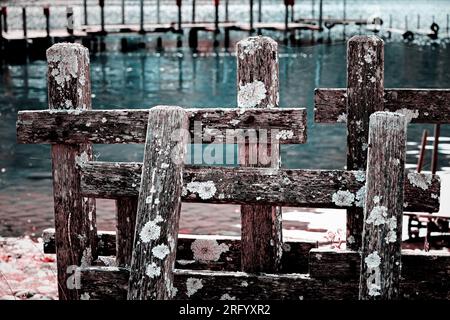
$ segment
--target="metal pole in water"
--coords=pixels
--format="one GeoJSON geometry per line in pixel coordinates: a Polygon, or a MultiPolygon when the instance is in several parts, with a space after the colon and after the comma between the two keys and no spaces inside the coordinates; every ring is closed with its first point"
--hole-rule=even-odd
{"type": "Polygon", "coordinates": [[[284,38],[284,44],[286,44],[288,43],[288,39],[287,35],[288,31],[289,13],[289,1],[287,0],[284,1],[285,7],[285,21],[284,38]]]}
{"type": "Polygon", "coordinates": [[[144,33],[144,1],[142,0],[140,0],[140,33],[144,33]]]}
{"type": "Polygon", "coordinates": [[[253,4],[254,4],[253,0],[250,0],[250,28],[249,34],[252,35],[253,33],[253,4]]]}
{"type": "Polygon", "coordinates": [[[228,10],[229,6],[229,0],[225,0],[225,21],[228,22],[229,20],[229,14],[228,10]]]}
{"type": "Polygon", "coordinates": [[[85,0],[83,1],[84,15],[84,25],[88,25],[88,19],[87,4],[87,0],[85,0]]]}
{"type": "Polygon", "coordinates": [[[46,36],[49,37],[50,37],[50,10],[48,6],[47,6],[43,8],[43,10],[46,22],[46,36]]]}
{"type": "Polygon", "coordinates": [[[311,15],[312,13],[312,19],[316,18],[315,17],[315,0],[312,0],[311,5],[312,3],[312,10],[311,15]]]}
{"type": "Polygon", "coordinates": [[[343,3],[343,39],[347,38],[346,37],[346,0],[344,0],[343,3]]]}
{"type": "Polygon", "coordinates": [[[322,27],[323,21],[323,0],[320,0],[319,5],[319,23],[320,33],[323,29],[323,25],[322,27]]]}
{"type": "Polygon", "coordinates": [[[67,7],[66,9],[67,27],[67,32],[71,35],[73,35],[74,29],[73,9],[72,7],[71,7],[67,7]]]}
{"type": "Polygon", "coordinates": [[[23,33],[25,40],[27,37],[27,22],[26,9],[24,6],[22,9],[22,13],[23,29],[23,33]]]}
{"type": "Polygon", "coordinates": [[[447,19],[446,20],[447,24],[446,25],[446,30],[448,36],[449,33],[449,16],[450,16],[448,13],[446,17],[447,19]]]}
{"type": "Polygon", "coordinates": [[[420,14],[418,14],[417,17],[417,29],[420,29],[420,14]]]}
{"type": "Polygon", "coordinates": [[[214,40],[214,44],[213,42],[214,47],[218,47],[219,43],[217,39],[218,34],[220,33],[219,28],[219,0],[214,0],[215,12],[215,25],[214,40]]]}
{"type": "Polygon", "coordinates": [[[405,19],[405,31],[409,30],[408,29],[408,17],[406,14],[405,19]]]}
{"type": "Polygon", "coordinates": [[[190,20],[194,23],[196,19],[196,1],[194,0],[192,0],[192,20],[190,20]]]}
{"type": "Polygon", "coordinates": [[[3,28],[5,29],[3,29],[6,34],[8,32],[7,15],[7,8],[8,7],[4,6],[0,9],[2,10],[3,20],[3,28]]]}
{"type": "Polygon", "coordinates": [[[121,10],[122,20],[122,24],[125,25],[125,0],[122,0],[121,3],[121,10]]]}
{"type": "MultiPolygon", "coordinates": [[[[262,21],[262,0],[258,0],[258,22],[261,23],[262,21]]],[[[262,29],[258,28],[257,33],[259,35],[261,35],[261,30],[262,29]]]]}
{"type": "Polygon", "coordinates": [[[392,28],[393,23],[392,14],[390,14],[389,17],[389,28],[392,28]]]}
{"type": "Polygon", "coordinates": [[[103,35],[105,32],[105,23],[104,6],[104,0],[99,0],[100,9],[101,17],[101,31],[103,35]]]}
{"type": "Polygon", "coordinates": [[[182,0],[177,0],[178,12],[178,30],[181,31],[182,27],[181,28],[182,20],[182,0]]]}
{"type": "Polygon", "coordinates": [[[161,23],[160,14],[160,0],[157,0],[157,4],[156,2],[157,8],[157,23],[159,24],[161,23]]]}

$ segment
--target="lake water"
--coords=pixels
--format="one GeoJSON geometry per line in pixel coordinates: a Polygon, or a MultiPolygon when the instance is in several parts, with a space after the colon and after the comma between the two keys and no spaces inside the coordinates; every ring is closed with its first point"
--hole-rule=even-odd
{"type": "MultiPolygon", "coordinates": [[[[131,108],[148,108],[159,104],[189,107],[236,107],[236,56],[222,50],[193,54],[187,48],[177,51],[169,49],[165,54],[144,51],[126,54],[110,52],[91,57],[93,109],[131,108]]],[[[31,217],[35,218],[35,206],[21,206],[26,201],[43,194],[44,199],[51,199],[50,160],[50,147],[45,145],[16,145],[15,128],[16,115],[19,110],[47,108],[46,65],[45,61],[36,61],[25,65],[15,65],[3,66],[0,71],[0,234],[16,234],[27,228],[23,226],[31,217]],[[24,211],[17,215],[13,213],[19,210],[24,211]]],[[[313,119],[313,99],[314,87],[346,87],[346,48],[344,42],[334,42],[333,44],[291,48],[280,45],[280,107],[306,107],[308,114],[308,140],[305,145],[282,146],[282,167],[290,168],[342,169],[345,165],[346,151],[345,125],[340,124],[332,125],[314,124],[313,119]]],[[[450,49],[445,41],[428,45],[406,44],[396,40],[385,44],[385,87],[450,88],[450,49]]],[[[94,147],[97,160],[116,161],[142,161],[143,147],[134,145],[105,145],[94,147]]],[[[423,129],[427,129],[432,137],[433,125],[410,125],[408,129],[407,163],[412,166],[417,162],[418,146],[423,129]]],[[[441,129],[441,143],[439,147],[439,170],[450,170],[450,128],[444,124],[441,129]]],[[[47,212],[44,219],[37,219],[35,226],[39,228],[51,226],[51,212],[47,212]]],[[[431,149],[429,145],[426,156],[425,171],[430,169],[431,149]]],[[[448,4],[444,1],[430,1],[431,3],[448,4]]]]}

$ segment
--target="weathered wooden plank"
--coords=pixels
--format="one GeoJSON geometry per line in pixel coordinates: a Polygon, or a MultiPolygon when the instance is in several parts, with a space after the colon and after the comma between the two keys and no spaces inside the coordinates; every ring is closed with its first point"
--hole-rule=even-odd
{"type": "MultiPolygon", "coordinates": [[[[238,107],[244,110],[248,108],[279,108],[278,43],[270,38],[260,37],[252,37],[239,41],[236,46],[237,56],[237,67],[238,107]]],[[[241,254],[242,270],[248,272],[276,272],[279,268],[282,252],[282,229],[281,208],[264,204],[241,205],[241,254]]],[[[266,167],[279,168],[280,162],[279,145],[270,143],[266,141],[255,141],[250,139],[246,143],[239,144],[239,164],[244,167],[266,167]]]]}
{"type": "MultiPolygon", "coordinates": [[[[375,36],[354,36],[348,41],[347,50],[347,170],[365,170],[367,161],[367,152],[369,128],[369,117],[373,112],[383,110],[384,74],[384,45],[383,40],[375,36]]],[[[347,210],[347,248],[357,250],[361,248],[361,238],[363,226],[363,212],[362,208],[351,208],[347,210]]]]}
{"type": "MultiPolygon", "coordinates": [[[[419,281],[427,281],[431,283],[435,283],[450,282],[450,252],[442,251],[434,251],[428,252],[416,250],[402,250],[401,263],[401,278],[408,282],[419,281]]],[[[347,250],[336,250],[322,248],[310,250],[309,258],[309,272],[311,277],[320,279],[325,278],[331,278],[353,280],[359,280],[360,274],[361,256],[359,252],[347,250]]]]}
{"type": "MultiPolygon", "coordinates": [[[[80,187],[80,172],[76,165],[77,159],[92,160],[92,146],[86,143],[73,145],[61,144],[53,145],[51,150],[53,181],[54,209],[57,246],[57,267],[59,300],[76,300],[80,298],[77,283],[71,282],[72,274],[75,270],[74,266],[88,266],[95,257],[96,226],[95,221],[95,199],[83,198],[80,187]]],[[[48,72],[48,86],[49,108],[53,110],[65,109],[70,111],[91,109],[91,97],[89,63],[89,53],[87,49],[77,44],[62,43],[54,45],[47,50],[48,72]]]]}
{"type": "Polygon", "coordinates": [[[402,226],[403,215],[404,173],[407,134],[406,129],[407,123],[404,115],[388,112],[375,112],[370,117],[368,148],[366,192],[363,226],[362,249],[362,257],[359,293],[359,300],[392,300],[399,298],[399,291],[401,260],[402,226]]]}
{"type": "MultiPolygon", "coordinates": [[[[282,169],[186,166],[183,173],[184,189],[182,196],[183,201],[190,202],[248,204],[252,203],[257,204],[263,203],[275,205],[332,208],[363,207],[364,194],[365,171],[325,170],[282,169]]],[[[137,196],[140,185],[141,163],[125,163],[87,162],[81,165],[82,175],[82,190],[84,195],[100,198],[111,198],[137,196]]],[[[434,212],[439,211],[440,179],[437,175],[408,173],[405,182],[405,211],[434,212]]]]}
{"type": "MultiPolygon", "coordinates": [[[[268,274],[258,275],[241,272],[196,271],[175,269],[174,274],[174,287],[178,288],[174,299],[211,300],[227,299],[248,300],[356,300],[358,296],[358,285],[357,280],[321,279],[315,279],[303,274],[268,274]]],[[[126,286],[129,274],[128,270],[124,268],[104,267],[78,268],[82,288],[85,295],[91,299],[110,300],[121,300],[126,298],[126,286]]],[[[448,282],[438,283],[433,283],[426,281],[402,281],[400,288],[400,299],[417,299],[450,300],[450,286],[448,282]]]]}
{"type": "Polygon", "coordinates": [[[149,110],[147,137],[145,146],[141,185],[139,193],[134,241],[131,263],[128,296],[128,300],[166,300],[173,297],[173,272],[176,256],[177,241],[180,215],[184,160],[186,152],[187,135],[189,122],[186,111],[179,107],[157,107],[149,110]]]}
{"type": "MultiPolygon", "coordinates": [[[[181,269],[204,270],[231,271],[237,271],[241,270],[240,237],[209,235],[191,235],[179,234],[177,248],[177,259],[175,267],[181,269]]],[[[283,244],[283,254],[281,262],[281,272],[288,273],[308,273],[308,267],[309,251],[317,246],[317,242],[308,242],[288,241],[283,244]]],[[[98,246],[97,250],[99,256],[116,256],[116,236],[114,232],[108,232],[102,231],[98,233],[98,246]]],[[[55,244],[54,229],[46,229],[43,234],[44,244],[44,253],[53,254],[56,252],[55,244]]]]}
{"type": "MultiPolygon", "coordinates": [[[[17,143],[77,143],[90,142],[100,144],[135,143],[144,143],[148,118],[148,109],[142,110],[123,109],[125,110],[57,110],[19,111],[17,122],[17,143]]],[[[221,141],[233,144],[237,138],[245,136],[247,129],[270,129],[268,140],[272,137],[271,132],[273,131],[275,137],[281,135],[279,143],[284,144],[306,143],[306,112],[305,108],[262,109],[250,108],[245,110],[220,108],[205,108],[203,109],[186,109],[189,116],[191,137],[193,142],[198,143],[204,138],[203,144],[213,141],[221,141]],[[210,137],[214,133],[214,140],[210,137]]]]}
{"type": "MultiPolygon", "coordinates": [[[[404,114],[410,118],[412,123],[450,123],[450,89],[408,89],[390,88],[384,90],[384,111],[399,112],[404,114]]],[[[315,103],[314,119],[318,123],[345,123],[347,119],[347,112],[346,108],[347,100],[347,90],[343,88],[319,88],[315,90],[314,104],[315,103]]]]}
{"type": "Polygon", "coordinates": [[[138,197],[121,197],[116,200],[116,232],[117,236],[116,245],[116,262],[118,266],[122,266],[129,267],[131,264],[131,260],[133,248],[136,219],[138,201],[138,197]]]}

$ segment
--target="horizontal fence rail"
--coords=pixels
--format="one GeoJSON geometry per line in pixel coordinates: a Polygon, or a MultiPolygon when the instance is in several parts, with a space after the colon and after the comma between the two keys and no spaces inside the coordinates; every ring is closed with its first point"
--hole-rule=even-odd
{"type": "MultiPolygon", "coordinates": [[[[230,298],[239,300],[280,299],[292,299],[296,297],[301,300],[346,300],[358,298],[358,281],[345,279],[316,279],[304,274],[266,274],[260,275],[238,272],[185,270],[174,269],[174,286],[177,290],[174,299],[191,299],[214,300],[230,298]]],[[[90,267],[86,268],[78,268],[82,292],[89,295],[91,299],[121,300],[126,298],[129,273],[128,269],[112,267],[90,267]]],[[[450,298],[450,293],[448,280],[440,283],[425,281],[417,281],[413,279],[402,279],[400,286],[400,299],[439,299],[444,300],[450,298]]]]}
{"type": "MultiPolygon", "coordinates": [[[[285,206],[294,206],[332,208],[363,207],[365,172],[361,171],[252,168],[209,167],[197,166],[186,166],[183,174],[184,191],[182,195],[183,201],[192,202],[246,204],[250,203],[269,204],[285,206]]],[[[83,195],[101,198],[138,197],[142,167],[142,163],[98,162],[85,162],[80,164],[81,174],[81,187],[83,195]]],[[[434,212],[439,210],[440,176],[418,173],[407,173],[405,181],[405,210],[434,212]]]]}
{"type": "MultiPolygon", "coordinates": [[[[38,144],[59,143],[69,144],[90,142],[96,144],[145,143],[149,110],[128,109],[120,110],[75,110],[53,110],[19,111],[17,122],[17,142],[38,144]]],[[[268,130],[268,140],[273,129],[276,135],[279,134],[279,144],[297,144],[306,142],[306,110],[302,108],[276,109],[222,109],[218,108],[206,109],[186,109],[189,117],[191,136],[192,140],[206,138],[198,143],[206,143],[223,139],[226,133],[228,138],[232,138],[234,129],[253,129],[258,130],[263,129],[268,130]],[[212,134],[215,140],[207,141],[212,134]],[[195,130],[197,125],[201,130],[195,130]]],[[[243,133],[238,130],[234,134],[238,138],[243,133]]]]}
{"type": "MultiPolygon", "coordinates": [[[[237,271],[241,270],[241,242],[240,237],[232,236],[202,235],[193,235],[179,234],[177,247],[176,264],[176,268],[185,269],[199,270],[203,269],[225,271],[237,271]],[[212,249],[216,254],[206,256],[201,249],[211,252],[212,249]]],[[[308,273],[308,265],[309,253],[311,249],[317,248],[317,242],[291,241],[286,241],[283,245],[283,254],[280,267],[282,272],[289,273],[308,273]]],[[[113,256],[117,255],[116,248],[117,241],[115,232],[98,231],[98,246],[97,248],[99,256],[113,256]]],[[[43,234],[44,240],[44,253],[51,254],[56,252],[55,232],[54,229],[46,229],[43,234]]]]}
{"type": "MultiPolygon", "coordinates": [[[[387,111],[403,113],[413,123],[450,123],[450,89],[384,89],[384,110],[387,111]]],[[[327,123],[346,122],[347,114],[347,89],[315,89],[315,95],[314,99],[315,107],[315,122],[322,123],[327,123]]]]}

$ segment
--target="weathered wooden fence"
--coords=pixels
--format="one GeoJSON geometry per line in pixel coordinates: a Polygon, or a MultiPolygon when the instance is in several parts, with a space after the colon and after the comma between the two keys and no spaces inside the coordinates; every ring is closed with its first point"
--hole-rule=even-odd
{"type": "Polygon", "coordinates": [[[19,112],[17,124],[18,143],[52,143],[53,176],[55,203],[55,231],[47,230],[44,235],[44,252],[57,254],[59,299],[327,299],[450,298],[450,255],[401,250],[401,224],[403,211],[436,212],[439,207],[440,182],[438,176],[406,172],[404,166],[406,127],[408,121],[447,122],[450,93],[444,90],[400,90],[383,88],[383,42],[375,37],[356,37],[349,40],[348,89],[317,89],[316,94],[316,121],[336,122],[348,119],[349,164],[347,170],[289,170],[279,168],[278,144],[306,143],[306,111],[300,108],[278,108],[279,95],[277,44],[267,37],[252,37],[240,42],[237,47],[238,75],[238,109],[184,109],[166,106],[145,110],[91,110],[88,51],[77,44],[58,44],[48,50],[50,110],[19,112]],[[281,206],[348,208],[348,227],[347,250],[319,249],[312,243],[282,241],[281,206]],[[194,236],[178,236],[178,219],[182,202],[242,204],[242,237],[194,236]],[[240,167],[184,166],[181,160],[184,150],[176,141],[203,139],[203,143],[216,143],[226,136],[233,138],[226,143],[239,144],[240,167]],[[92,143],[146,143],[143,163],[108,163],[91,161],[92,143]],[[94,198],[117,199],[117,232],[96,232],[94,198]],[[96,265],[96,256],[115,256],[115,267],[96,265]],[[268,128],[269,137],[253,141],[247,133],[268,128]],[[259,162],[250,161],[256,150],[259,162]]]}

